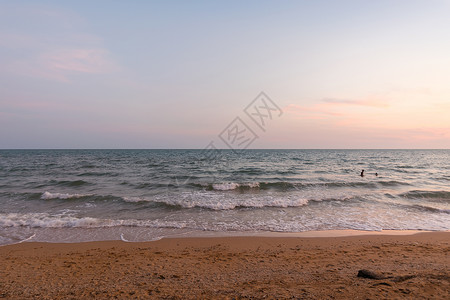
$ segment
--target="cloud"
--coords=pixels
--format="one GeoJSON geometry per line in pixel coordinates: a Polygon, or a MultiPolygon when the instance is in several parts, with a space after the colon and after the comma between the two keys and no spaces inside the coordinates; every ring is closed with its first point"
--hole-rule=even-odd
{"type": "Polygon", "coordinates": [[[8,18],[27,16],[32,25],[27,27],[11,27],[3,28],[0,32],[0,46],[5,50],[0,60],[1,72],[27,77],[31,77],[62,82],[70,82],[75,74],[102,74],[112,72],[118,69],[112,58],[112,54],[103,46],[101,38],[84,31],[83,20],[72,12],[41,8],[32,6],[23,6],[9,8],[8,18]]]}
{"type": "Polygon", "coordinates": [[[450,124],[448,120],[449,103],[439,99],[445,99],[446,93],[433,97],[428,90],[412,90],[396,93],[391,93],[387,96],[380,95],[357,99],[333,98],[323,98],[312,103],[298,104],[290,104],[283,108],[289,117],[290,114],[292,124],[297,124],[297,131],[306,127],[308,131],[302,133],[302,142],[319,147],[364,147],[373,148],[389,146],[395,148],[448,148],[450,144],[450,124]]]}
{"type": "Polygon", "coordinates": [[[40,59],[47,69],[64,72],[98,73],[104,73],[113,69],[113,64],[107,59],[108,52],[104,49],[63,49],[49,53],[45,53],[40,56],[40,59]]]}
{"type": "Polygon", "coordinates": [[[426,141],[437,140],[449,140],[450,138],[450,127],[448,128],[419,128],[407,129],[404,133],[408,136],[416,140],[426,141]]]}
{"type": "Polygon", "coordinates": [[[28,48],[32,46],[33,44],[36,45],[39,41],[34,37],[29,35],[7,32],[1,31],[3,32],[0,32],[0,46],[5,49],[15,49],[28,48]]]}
{"type": "Polygon", "coordinates": [[[373,107],[382,108],[387,107],[390,105],[384,100],[378,99],[374,99],[352,100],[344,99],[328,98],[324,98],[326,99],[322,99],[322,101],[330,106],[362,106],[373,107]]]}
{"type": "Polygon", "coordinates": [[[356,100],[351,99],[329,98],[324,98],[317,101],[313,104],[307,105],[290,104],[283,108],[286,111],[300,116],[304,119],[326,119],[332,117],[345,117],[351,114],[350,108],[355,107],[382,108],[388,108],[389,104],[386,100],[379,98],[356,99],[356,100]]]}
{"type": "Polygon", "coordinates": [[[72,49],[68,48],[54,51],[43,52],[36,56],[10,62],[6,65],[4,70],[17,75],[31,77],[41,78],[49,80],[53,80],[63,82],[70,82],[70,76],[77,73],[94,74],[108,73],[115,70],[116,66],[109,58],[109,52],[101,48],[76,48],[72,49]]]}
{"type": "Polygon", "coordinates": [[[327,109],[322,108],[320,105],[304,106],[299,105],[295,104],[289,104],[283,108],[283,111],[287,112],[292,114],[299,115],[304,119],[326,119],[332,117],[336,117],[343,116],[343,114],[342,113],[334,112],[330,111],[327,109]]]}

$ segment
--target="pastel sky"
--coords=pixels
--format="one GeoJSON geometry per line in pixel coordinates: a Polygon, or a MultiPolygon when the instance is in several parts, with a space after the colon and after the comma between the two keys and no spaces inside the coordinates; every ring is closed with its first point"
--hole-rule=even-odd
{"type": "Polygon", "coordinates": [[[450,148],[450,0],[328,1],[81,1],[0,1],[0,148],[203,148],[213,140],[218,148],[226,148],[218,136],[234,118],[240,117],[259,137],[250,148],[450,148]],[[263,90],[283,111],[281,117],[268,121],[265,133],[244,114],[244,109],[263,90]]]}

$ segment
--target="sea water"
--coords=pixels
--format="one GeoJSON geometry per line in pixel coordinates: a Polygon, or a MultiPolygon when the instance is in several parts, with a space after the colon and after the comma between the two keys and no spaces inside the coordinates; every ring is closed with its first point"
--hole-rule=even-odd
{"type": "Polygon", "coordinates": [[[201,150],[0,150],[0,245],[26,241],[72,242],[104,240],[147,241],[169,236],[178,236],[192,232],[250,234],[261,232],[294,232],[342,229],[371,230],[450,230],[450,150],[245,150],[237,152],[230,150],[217,150],[212,156],[201,150]],[[365,176],[359,176],[364,168],[365,176]]]}

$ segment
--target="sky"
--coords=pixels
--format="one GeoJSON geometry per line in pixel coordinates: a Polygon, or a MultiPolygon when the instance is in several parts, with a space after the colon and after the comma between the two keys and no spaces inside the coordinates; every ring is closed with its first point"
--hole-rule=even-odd
{"type": "Polygon", "coordinates": [[[247,148],[450,148],[450,0],[328,1],[77,1],[0,1],[0,148],[204,148],[212,142],[216,148],[236,147],[226,143],[232,129],[243,128],[257,137],[247,148]],[[278,110],[265,110],[258,97],[262,91],[270,99],[264,102],[278,110]],[[259,115],[245,112],[247,107],[259,107],[259,115]],[[264,128],[256,123],[264,119],[264,128]],[[234,128],[236,117],[241,125],[234,128]]]}

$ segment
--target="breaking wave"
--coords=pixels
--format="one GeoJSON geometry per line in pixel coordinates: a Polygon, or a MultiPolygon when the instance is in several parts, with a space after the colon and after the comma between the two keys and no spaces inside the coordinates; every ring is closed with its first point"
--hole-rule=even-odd
{"type": "Polygon", "coordinates": [[[8,214],[0,214],[0,227],[19,227],[42,228],[97,228],[123,226],[140,227],[171,228],[185,228],[187,224],[180,222],[161,221],[128,219],[126,220],[115,219],[117,220],[86,217],[78,217],[67,215],[53,215],[45,213],[26,213],[22,214],[18,213],[10,213],[8,214]]]}
{"type": "Polygon", "coordinates": [[[334,188],[349,187],[372,188],[376,188],[382,186],[395,186],[410,185],[406,182],[394,181],[362,182],[327,182],[307,183],[295,182],[279,181],[277,182],[243,182],[245,183],[236,182],[203,183],[192,183],[188,185],[193,187],[207,190],[224,191],[238,190],[242,191],[259,189],[260,190],[268,190],[270,189],[282,191],[295,190],[318,187],[319,188],[334,188]]]}
{"type": "Polygon", "coordinates": [[[45,200],[54,199],[73,199],[87,197],[91,196],[93,195],[87,194],[77,194],[59,193],[51,193],[47,191],[42,194],[41,199],[45,200]]]}
{"type": "Polygon", "coordinates": [[[448,191],[436,191],[416,190],[412,190],[414,191],[409,191],[405,193],[400,194],[401,197],[411,199],[425,199],[435,201],[450,202],[450,192],[448,191]]]}

